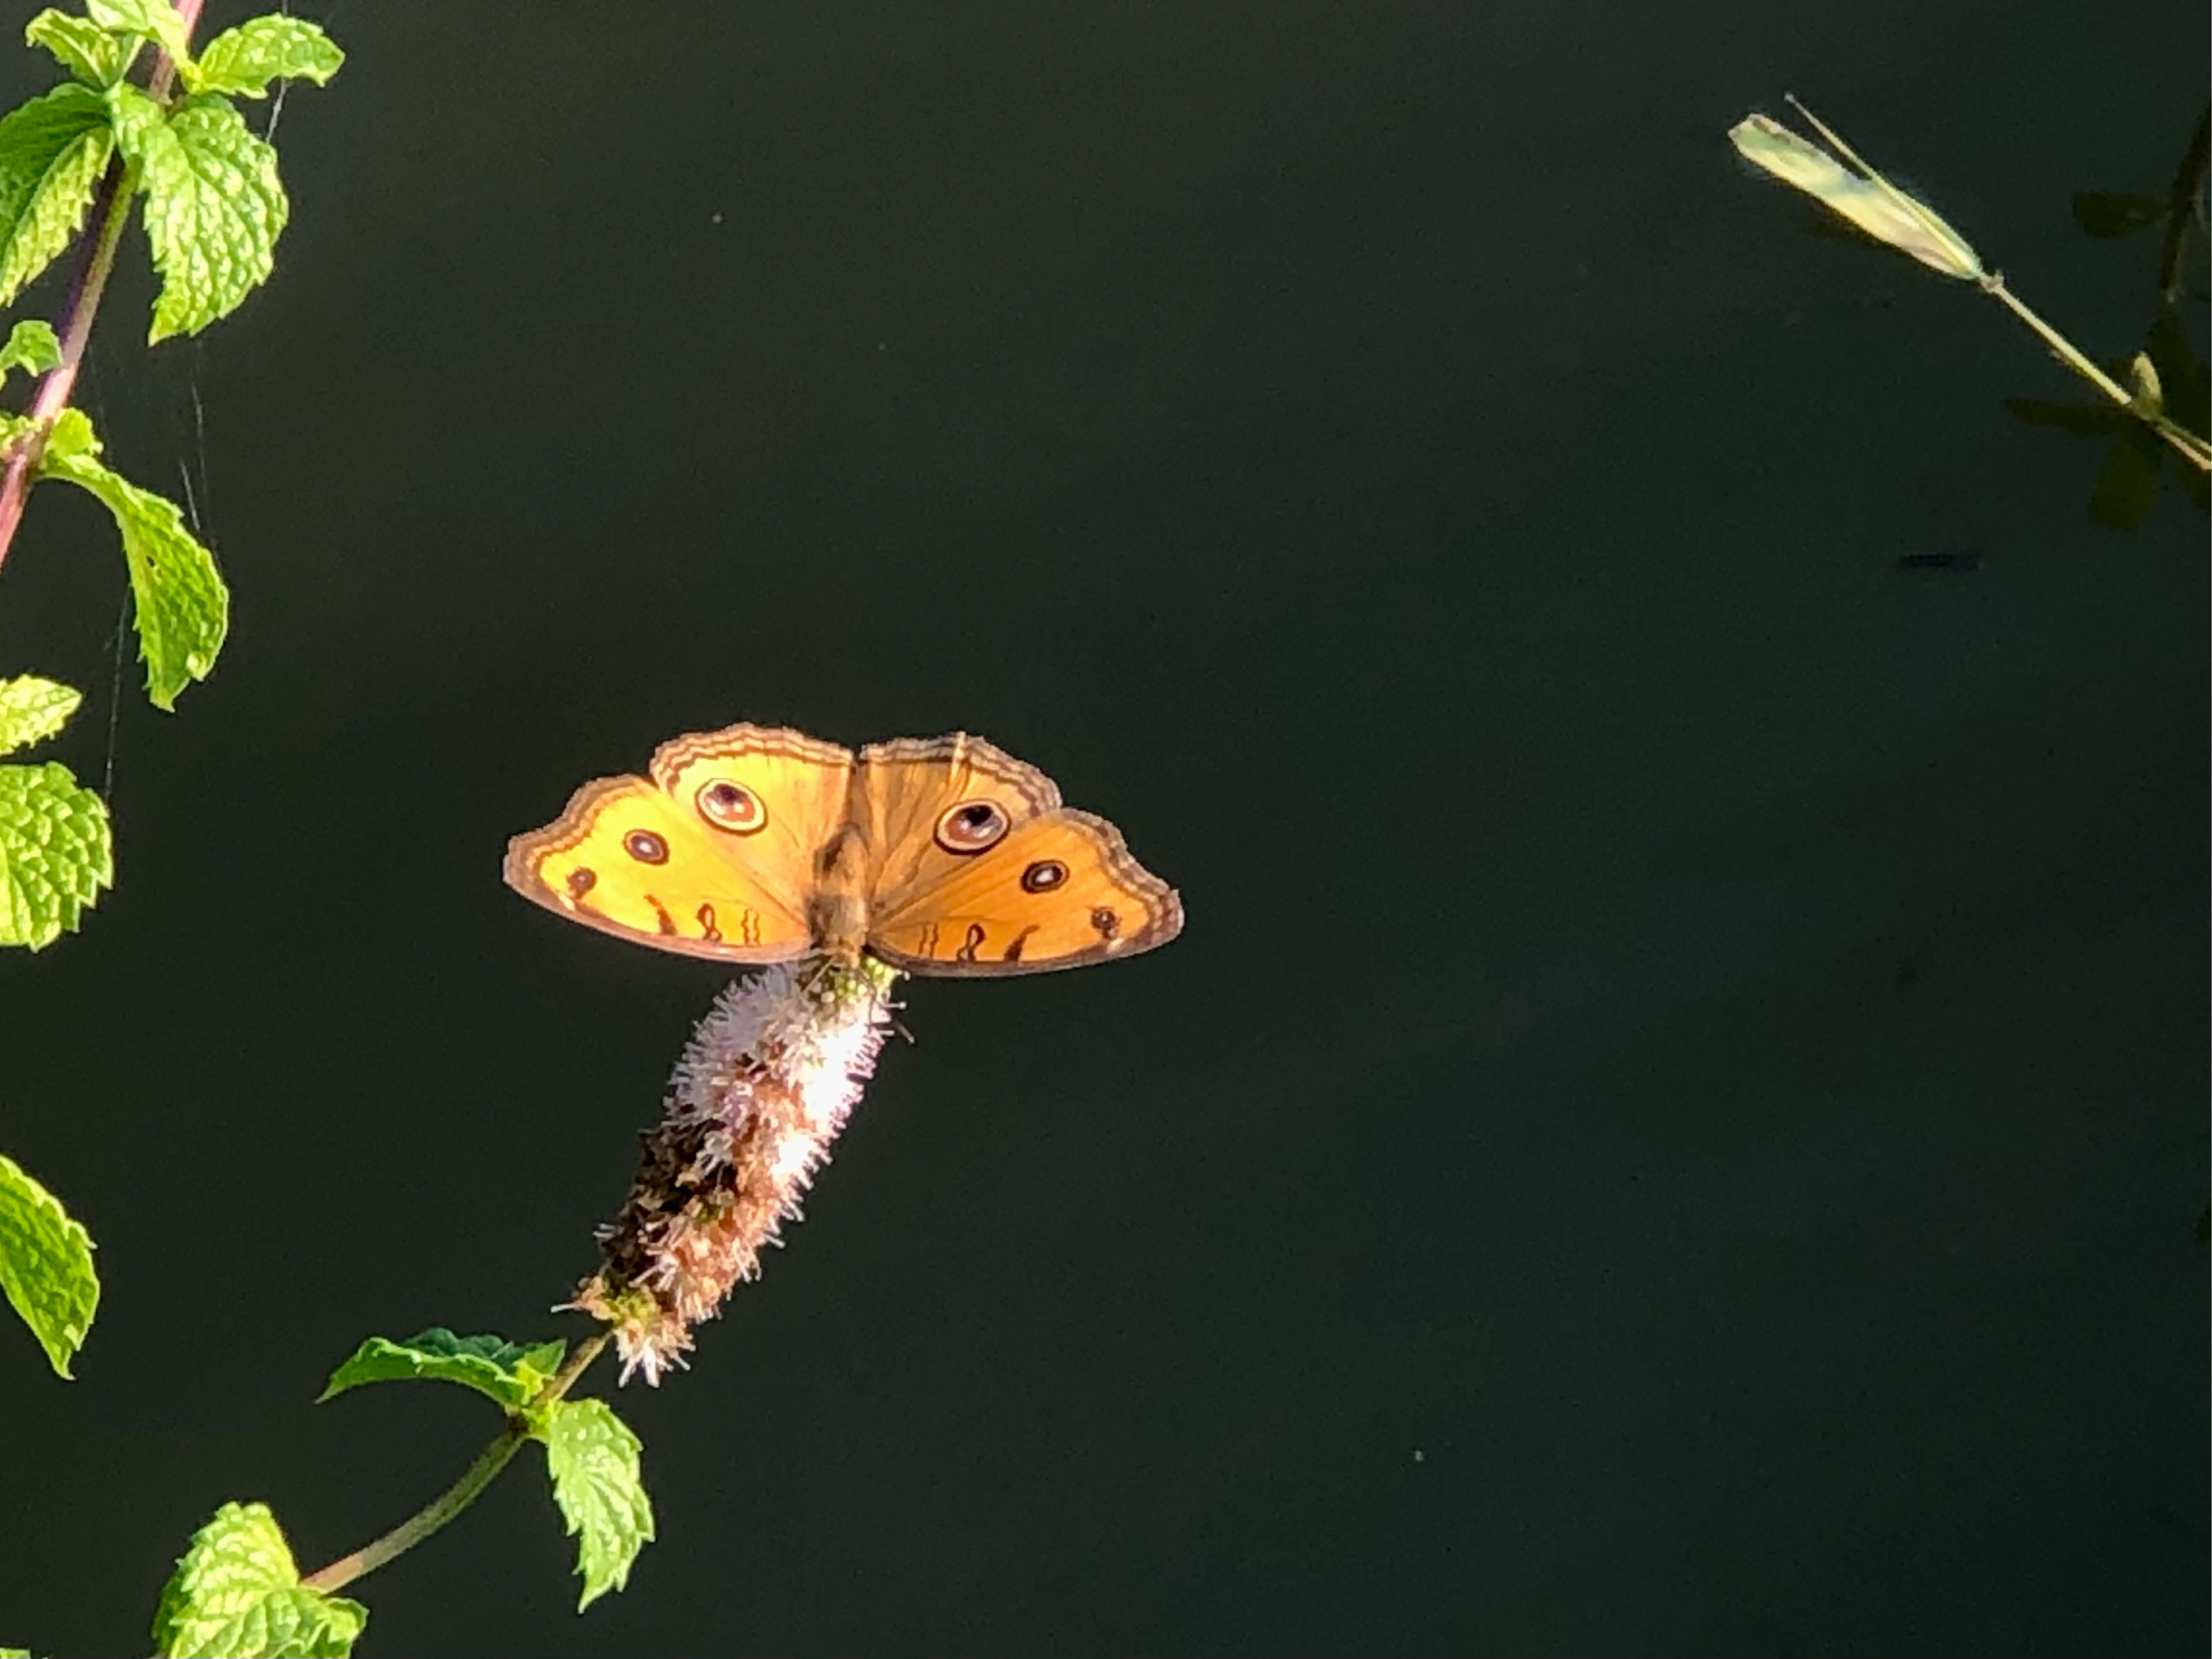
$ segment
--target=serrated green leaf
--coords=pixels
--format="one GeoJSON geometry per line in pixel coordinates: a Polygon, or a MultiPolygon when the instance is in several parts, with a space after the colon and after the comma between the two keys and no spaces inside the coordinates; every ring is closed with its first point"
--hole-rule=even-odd
{"type": "Polygon", "coordinates": [[[110,154],[109,113],[101,95],[72,82],[59,86],[0,117],[0,307],[8,303],[64,248],[79,228],[110,154]]]}
{"type": "Polygon", "coordinates": [[[116,141],[140,168],[147,234],[162,282],[149,330],[149,344],[179,333],[193,334],[234,309],[273,269],[273,247],[289,213],[272,148],[252,133],[234,106],[218,95],[191,98],[168,112],[127,82],[110,89],[116,141]]]}
{"type": "Polygon", "coordinates": [[[95,902],[99,889],[113,885],[112,846],[106,808],[98,795],[79,786],[69,770],[57,762],[37,764],[0,764],[0,945],[42,949],[65,931],[76,931],[82,910],[95,902]]]}
{"type": "Polygon", "coordinates": [[[51,325],[41,319],[31,319],[17,322],[0,348],[0,377],[15,368],[25,368],[34,374],[42,374],[59,365],[61,356],[59,343],[51,325]]]}
{"type": "Polygon", "coordinates": [[[0,1290],[42,1346],[56,1374],[68,1379],[70,1359],[83,1344],[97,1308],[100,1287],[92,1261],[93,1244],[86,1228],[69,1216],[58,1200],[5,1155],[0,1155],[0,1290]]]}
{"type": "Polygon", "coordinates": [[[118,35],[81,16],[48,9],[35,15],[24,31],[27,44],[44,46],[71,72],[93,87],[102,90],[121,78],[138,47],[137,38],[118,35]]]}
{"type": "Polygon", "coordinates": [[[0,755],[42,740],[58,732],[81,704],[82,694],[73,688],[38,676],[24,676],[0,680],[0,755]]]}
{"type": "Polygon", "coordinates": [[[86,414],[80,408],[70,406],[58,412],[50,426],[43,455],[64,459],[98,456],[102,447],[86,414]]]}
{"type": "Polygon", "coordinates": [[[95,459],[99,446],[81,411],[70,408],[58,416],[40,466],[41,475],[65,478],[95,495],[114,516],[129,566],[141,656],[147,666],[146,694],[156,707],[173,712],[176,697],[190,682],[207,678],[227,635],[228,594],[210,553],[185,526],[181,511],[173,501],[127,482],[95,459]]]}
{"type": "Polygon", "coordinates": [[[2094,521],[2110,529],[2131,529],[2139,526],[2153,507],[2163,465],[2162,441],[2141,423],[2131,421],[2111,441],[2094,485],[2088,514],[2094,521]]]}
{"type": "Polygon", "coordinates": [[[255,17],[208,40],[192,72],[183,76],[189,89],[196,93],[233,93],[258,98],[265,95],[270,81],[283,78],[299,78],[325,85],[343,63],[343,53],[318,25],[280,13],[255,17]]]}
{"type": "Polygon", "coordinates": [[[362,1604],[303,1586],[287,1543],[266,1504],[228,1503],[197,1533],[161,1593],[151,1631],[156,1653],[165,1659],[344,1659],[365,1627],[368,1612],[362,1604]]]}
{"type": "Polygon", "coordinates": [[[488,1334],[461,1338],[445,1328],[432,1328],[398,1343],[377,1336],[367,1340],[333,1372],[316,1403],[321,1403],[353,1387],[373,1382],[420,1379],[453,1382],[481,1393],[510,1413],[521,1410],[540,1392],[559,1366],[566,1345],[558,1340],[526,1347],[488,1334]]]}
{"type": "Polygon", "coordinates": [[[30,1650],[0,1647],[0,1659],[33,1659],[30,1650]]]}
{"type": "Polygon", "coordinates": [[[90,22],[102,28],[142,38],[158,45],[180,69],[190,61],[186,26],[170,0],[87,0],[86,12],[90,22]]]}
{"type": "Polygon", "coordinates": [[[629,1570],[642,1547],[654,1539],[653,1513],[640,1478],[640,1439],[602,1400],[561,1401],[544,1434],[548,1468],[568,1534],[579,1539],[577,1571],[583,1580],[578,1606],[580,1612],[607,1590],[624,1589],[629,1570]]]}
{"type": "Polygon", "coordinates": [[[2080,228],[2091,235],[2102,238],[2121,236],[2161,222],[2168,210],[2167,202],[2160,197],[2134,193],[2087,191],[2076,193],[2072,199],[2072,211],[2080,228]]]}

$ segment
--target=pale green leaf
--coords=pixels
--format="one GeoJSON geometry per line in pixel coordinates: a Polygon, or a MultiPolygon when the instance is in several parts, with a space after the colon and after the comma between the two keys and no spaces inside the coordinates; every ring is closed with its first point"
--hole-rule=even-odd
{"type": "Polygon", "coordinates": [[[137,37],[119,35],[81,16],[49,9],[35,15],[25,29],[26,43],[43,46],[72,72],[94,88],[104,89],[122,77],[138,46],[137,37]]]}
{"type": "Polygon", "coordinates": [[[100,28],[146,39],[159,46],[180,68],[190,60],[185,23],[169,0],[87,0],[86,13],[91,22],[100,28]]]}
{"type": "Polygon", "coordinates": [[[544,1435],[555,1498],[570,1535],[578,1537],[577,1572],[582,1579],[579,1611],[610,1589],[620,1590],[638,1553],[654,1536],[653,1513],[640,1478],[640,1439],[602,1400],[561,1401],[544,1435]]]}
{"type": "Polygon", "coordinates": [[[88,416],[79,407],[69,406],[61,410],[51,423],[42,456],[64,458],[97,456],[102,448],[88,416]]]}
{"type": "Polygon", "coordinates": [[[141,655],[147,665],[146,691],[150,701],[163,710],[173,710],[175,698],[191,681],[207,678],[227,634],[228,595],[210,552],[189,532],[175,502],[125,480],[95,459],[99,446],[81,411],[70,408],[58,417],[40,467],[42,475],[64,478],[94,494],[115,518],[129,566],[141,655]]]}
{"type": "Polygon", "coordinates": [[[302,1586],[291,1553],[268,1507],[262,1504],[228,1503],[197,1532],[161,1595],[151,1632],[156,1654],[167,1659],[344,1659],[365,1627],[368,1611],[360,1603],[302,1586]]]}
{"type": "Polygon", "coordinates": [[[273,268],[273,247],[289,212],[272,148],[252,133],[234,106],[218,95],[191,99],[169,112],[127,83],[109,92],[117,142],[141,167],[147,234],[162,282],[149,331],[149,342],[196,332],[236,307],[273,268]]]}
{"type": "Polygon", "coordinates": [[[37,375],[58,366],[61,357],[59,343],[51,325],[41,319],[31,319],[16,322],[0,349],[0,378],[14,368],[24,368],[37,375]]]}
{"type": "Polygon", "coordinates": [[[1855,172],[1828,152],[1764,115],[1753,112],[1729,131],[1730,141],[1747,160],[1818,200],[1863,232],[1940,272],[1961,280],[1979,281],[1986,274],[1974,249],[1929,207],[1901,191],[1869,167],[1855,172]]]}
{"type": "Polygon", "coordinates": [[[68,1379],[70,1358],[83,1345],[99,1302],[100,1285],[92,1261],[93,1243],[84,1226],[69,1216],[58,1200],[10,1159],[0,1154],[0,1290],[42,1346],[56,1374],[68,1379]]]}
{"type": "Polygon", "coordinates": [[[26,746],[57,734],[82,702],[82,694],[72,688],[34,675],[0,680],[0,754],[26,746]]]}
{"type": "Polygon", "coordinates": [[[387,1380],[442,1380],[473,1389],[511,1413],[521,1410],[538,1394],[559,1366],[566,1346],[558,1340],[526,1347],[487,1334],[461,1338],[445,1328],[433,1328],[398,1343],[377,1336],[367,1340],[332,1374],[318,1400],[318,1404],[356,1386],[387,1380]]]}
{"type": "Polygon", "coordinates": [[[2149,353],[2138,351],[2128,364],[2128,380],[2132,392],[2131,407],[2145,417],[2154,417],[2165,411],[2165,396],[2158,371],[2149,353]]]}
{"type": "Polygon", "coordinates": [[[32,764],[0,764],[0,945],[21,945],[38,951],[79,925],[81,911],[94,903],[100,889],[113,885],[112,846],[106,808],[97,794],[78,785],[70,771],[57,762],[32,764]]]}
{"type": "Polygon", "coordinates": [[[0,307],[9,303],[68,244],[81,225],[110,153],[108,106],[100,94],[74,82],[62,84],[0,117],[0,307]]]}
{"type": "Polygon", "coordinates": [[[343,63],[343,53],[318,25],[280,13],[255,17],[211,39],[203,48],[194,70],[185,77],[188,88],[195,93],[231,93],[261,98],[273,79],[298,78],[325,85],[343,63]]]}

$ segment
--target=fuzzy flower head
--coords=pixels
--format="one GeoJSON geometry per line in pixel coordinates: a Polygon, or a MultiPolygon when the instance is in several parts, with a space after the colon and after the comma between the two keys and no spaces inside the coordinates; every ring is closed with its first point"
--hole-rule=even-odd
{"type": "Polygon", "coordinates": [[[599,1231],[603,1266],[580,1286],[574,1305],[613,1326],[625,1382],[636,1374],[653,1384],[692,1346],[691,1327],[715,1312],[738,1281],[758,1276],[762,1248],[779,1242],[782,1223],[800,1218],[799,1200],[858,1099],[890,1026],[887,999],[896,973],[868,957],[854,965],[814,956],[732,983],[698,1025],[672,1074],[662,1121],[643,1135],[640,1170],[617,1218],[599,1231]]]}

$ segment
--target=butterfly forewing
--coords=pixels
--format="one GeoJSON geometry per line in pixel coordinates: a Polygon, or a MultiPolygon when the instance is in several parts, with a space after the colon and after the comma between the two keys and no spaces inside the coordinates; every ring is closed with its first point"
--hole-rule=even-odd
{"type": "Polygon", "coordinates": [[[559,819],[510,842],[505,878],[526,896],[590,926],[667,951],[744,963],[783,961],[804,954],[813,945],[807,902],[816,854],[843,817],[852,760],[849,751],[782,729],[739,726],[673,740],[655,753],[652,779],[629,776],[600,780],[578,791],[559,819]]]}

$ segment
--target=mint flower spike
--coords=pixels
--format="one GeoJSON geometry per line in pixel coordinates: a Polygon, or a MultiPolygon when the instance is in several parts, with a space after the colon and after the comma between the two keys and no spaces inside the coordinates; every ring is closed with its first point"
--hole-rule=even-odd
{"type": "Polygon", "coordinates": [[[612,1326],[624,1383],[637,1375],[653,1386],[692,1347],[691,1327],[715,1313],[738,1282],[759,1276],[761,1249],[780,1241],[782,1223],[800,1219],[800,1200],[860,1095],[888,1031],[896,970],[868,957],[850,964],[818,956],[775,966],[727,987],[697,1026],[672,1077],[663,1121],[643,1136],[640,1170],[619,1216],[599,1232],[603,1263],[568,1304],[612,1326]]]}

